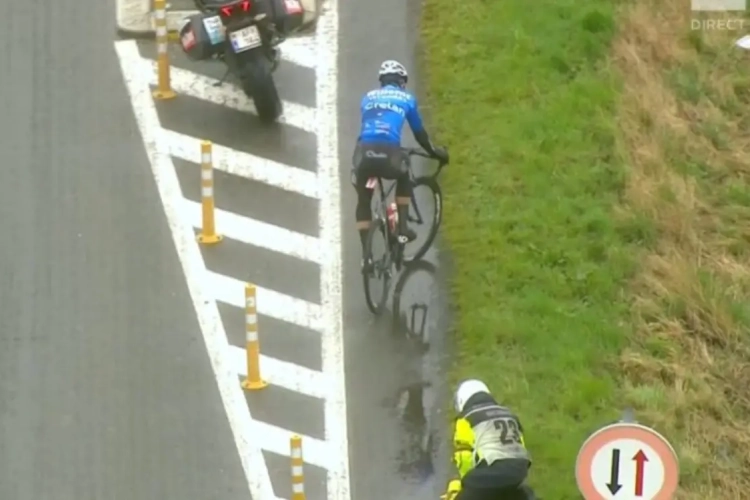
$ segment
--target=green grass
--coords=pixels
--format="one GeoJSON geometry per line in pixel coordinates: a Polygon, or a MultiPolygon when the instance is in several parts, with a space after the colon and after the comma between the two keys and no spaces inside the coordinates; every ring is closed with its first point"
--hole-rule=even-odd
{"type": "MultiPolygon", "coordinates": [[[[634,406],[639,420],[661,431],[672,442],[680,458],[682,471],[677,500],[719,500],[746,498],[750,483],[750,398],[747,390],[750,361],[750,171],[746,155],[750,148],[750,69],[746,54],[732,47],[737,30],[691,30],[692,15],[681,0],[635,0],[617,3],[603,0],[528,3],[518,0],[455,3],[444,0],[425,0],[424,34],[427,98],[437,141],[450,145],[453,161],[444,180],[446,206],[443,233],[456,264],[452,290],[458,314],[456,380],[469,376],[485,379],[501,401],[516,409],[528,429],[528,443],[535,461],[530,482],[543,497],[553,500],[579,498],[572,473],[579,446],[590,432],[616,418],[623,406],[634,406]]],[[[710,18],[736,19],[732,13],[710,13],[710,18]]]]}
{"type": "Polygon", "coordinates": [[[452,289],[458,316],[455,335],[458,352],[456,378],[479,377],[486,381],[501,401],[517,410],[527,429],[527,442],[535,461],[530,482],[542,497],[558,500],[580,498],[574,481],[574,465],[578,449],[590,431],[617,418],[621,408],[617,382],[616,359],[625,343],[628,307],[623,294],[634,265],[630,242],[650,232],[647,226],[618,227],[612,214],[624,184],[624,172],[616,144],[616,101],[619,84],[607,62],[614,30],[614,4],[610,1],[511,0],[456,2],[452,0],[426,0],[422,26],[427,99],[435,141],[450,146],[451,164],[442,182],[445,192],[445,219],[442,232],[456,265],[452,289]]]}

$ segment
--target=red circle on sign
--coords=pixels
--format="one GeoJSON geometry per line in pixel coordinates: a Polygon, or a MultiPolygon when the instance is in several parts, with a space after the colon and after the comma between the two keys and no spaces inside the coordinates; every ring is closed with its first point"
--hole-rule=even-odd
{"type": "Polygon", "coordinates": [[[646,444],[656,452],[664,467],[664,482],[660,490],[651,500],[671,500],[678,487],[679,479],[679,465],[673,449],[669,443],[660,435],[650,428],[634,423],[616,423],[600,429],[588,438],[579,451],[576,463],[576,478],[579,490],[584,496],[585,500],[608,500],[597,491],[591,476],[591,470],[596,453],[611,442],[623,439],[636,440],[646,444]]]}

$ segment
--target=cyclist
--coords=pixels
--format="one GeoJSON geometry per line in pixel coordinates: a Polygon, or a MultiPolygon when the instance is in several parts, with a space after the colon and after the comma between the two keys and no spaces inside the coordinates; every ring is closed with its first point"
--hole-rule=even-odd
{"type": "Polygon", "coordinates": [[[478,380],[466,380],[459,385],[455,395],[455,408],[459,416],[456,420],[454,438],[454,462],[459,472],[460,480],[451,481],[446,497],[458,500],[493,500],[526,498],[525,491],[520,488],[526,478],[531,464],[530,456],[525,447],[522,426],[517,416],[508,408],[498,404],[485,384],[478,380]]]}
{"type": "MultiPolygon", "coordinates": [[[[372,191],[366,188],[367,178],[376,177],[396,180],[396,200],[399,223],[398,232],[399,243],[407,243],[415,239],[417,235],[407,226],[408,212],[412,191],[408,172],[409,164],[408,156],[401,150],[401,135],[404,122],[408,122],[416,140],[423,149],[433,157],[447,164],[449,157],[444,149],[433,146],[423,125],[415,96],[406,90],[408,79],[407,71],[402,64],[394,60],[386,60],[381,65],[379,71],[380,88],[367,92],[361,102],[361,128],[353,159],[354,174],[353,179],[357,191],[356,226],[359,231],[363,252],[372,217],[371,210],[372,191]]],[[[366,264],[363,260],[363,271],[366,264]]]]}

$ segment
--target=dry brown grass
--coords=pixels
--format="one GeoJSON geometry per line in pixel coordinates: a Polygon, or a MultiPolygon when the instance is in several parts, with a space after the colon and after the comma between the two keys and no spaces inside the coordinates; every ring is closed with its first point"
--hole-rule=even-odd
{"type": "Polygon", "coordinates": [[[733,31],[691,31],[689,6],[682,0],[637,0],[624,9],[613,56],[624,79],[623,97],[619,105],[620,143],[628,162],[628,182],[620,214],[644,248],[640,269],[631,287],[636,339],[621,357],[627,396],[646,420],[670,437],[681,458],[682,478],[678,499],[750,499],[750,253],[750,188],[747,181],[750,165],[750,57],[733,48],[733,41],[744,33],[733,31]]]}

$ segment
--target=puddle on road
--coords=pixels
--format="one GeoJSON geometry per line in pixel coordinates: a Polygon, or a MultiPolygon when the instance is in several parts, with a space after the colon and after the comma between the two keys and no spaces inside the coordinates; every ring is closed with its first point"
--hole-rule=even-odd
{"type": "MultiPolygon", "coordinates": [[[[354,472],[352,491],[360,498],[408,498],[414,500],[436,500],[443,492],[453,468],[450,459],[449,417],[444,413],[451,398],[445,375],[451,350],[448,332],[450,324],[442,270],[435,263],[440,261],[437,246],[433,245],[423,260],[410,264],[394,277],[385,311],[377,316],[365,315],[368,326],[360,335],[349,337],[350,356],[347,361],[352,378],[348,388],[349,394],[350,432],[353,436],[351,456],[358,469],[354,472]]],[[[415,175],[430,173],[430,168],[415,160],[415,175]]],[[[426,236],[425,226],[414,225],[419,238],[426,236]]],[[[431,204],[418,202],[421,208],[428,209],[431,204]]],[[[419,201],[423,194],[415,192],[419,201]]],[[[429,210],[424,215],[433,216],[429,210]]]]}
{"type": "Polygon", "coordinates": [[[447,443],[446,419],[442,411],[445,398],[444,372],[446,361],[446,319],[441,302],[440,285],[436,266],[427,261],[419,261],[406,268],[398,278],[391,293],[391,333],[397,342],[401,342],[409,368],[405,383],[385,404],[394,410],[399,421],[401,444],[394,471],[404,482],[410,484],[409,493],[412,498],[436,498],[435,492],[443,492],[449,460],[444,448],[447,443]]]}
{"type": "Polygon", "coordinates": [[[413,482],[422,483],[430,479],[434,475],[433,454],[434,437],[427,418],[424,402],[424,392],[429,389],[429,383],[418,383],[410,387],[404,388],[399,396],[397,404],[403,436],[403,445],[398,457],[398,471],[402,478],[413,482]]]}

